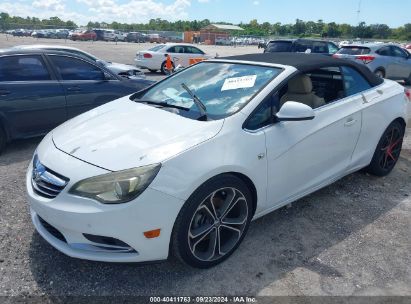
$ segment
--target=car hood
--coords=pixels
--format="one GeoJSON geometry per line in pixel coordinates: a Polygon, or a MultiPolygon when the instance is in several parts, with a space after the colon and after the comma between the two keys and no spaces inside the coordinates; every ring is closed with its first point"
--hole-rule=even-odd
{"type": "Polygon", "coordinates": [[[206,122],[189,119],[168,111],[132,101],[126,96],[90,111],[70,120],[52,131],[53,142],[58,149],[81,160],[108,170],[115,171],[157,163],[161,162],[205,141],[217,135],[223,126],[224,120],[206,122]]]}
{"type": "Polygon", "coordinates": [[[135,70],[142,71],[134,66],[125,64],[124,64],[112,62],[107,62],[107,63],[106,67],[114,72],[123,72],[131,70],[135,70]]]}

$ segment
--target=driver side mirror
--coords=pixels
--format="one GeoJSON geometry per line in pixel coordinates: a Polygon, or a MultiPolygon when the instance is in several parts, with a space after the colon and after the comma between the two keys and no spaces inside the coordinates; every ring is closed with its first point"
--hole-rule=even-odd
{"type": "Polygon", "coordinates": [[[315,115],[315,113],[313,109],[309,106],[299,102],[290,101],[286,101],[288,102],[284,103],[280,110],[276,115],[277,120],[280,121],[301,121],[310,120],[314,119],[315,115]]]}

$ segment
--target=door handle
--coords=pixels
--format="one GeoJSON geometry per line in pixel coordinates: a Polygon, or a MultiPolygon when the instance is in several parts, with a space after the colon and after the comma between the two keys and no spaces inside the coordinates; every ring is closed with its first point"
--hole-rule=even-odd
{"type": "Polygon", "coordinates": [[[68,86],[67,91],[76,92],[81,91],[81,88],[77,86],[72,86],[74,87],[69,87],[68,86]]]}
{"type": "Polygon", "coordinates": [[[7,90],[0,89],[0,96],[5,96],[10,94],[11,92],[7,90]]]}
{"type": "Polygon", "coordinates": [[[355,124],[357,120],[353,119],[354,118],[349,118],[344,124],[344,126],[348,127],[353,125],[355,124]]]}

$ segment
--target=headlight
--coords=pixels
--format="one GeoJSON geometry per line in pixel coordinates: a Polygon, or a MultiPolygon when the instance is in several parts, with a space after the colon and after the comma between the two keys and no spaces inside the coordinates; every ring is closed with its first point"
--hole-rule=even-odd
{"type": "Polygon", "coordinates": [[[102,203],[109,204],[113,204],[124,203],[132,200],[143,192],[153,180],[159,171],[161,166],[159,163],[152,165],[115,172],[85,179],[76,183],[69,191],[70,194],[89,198],[97,200],[102,203]]]}

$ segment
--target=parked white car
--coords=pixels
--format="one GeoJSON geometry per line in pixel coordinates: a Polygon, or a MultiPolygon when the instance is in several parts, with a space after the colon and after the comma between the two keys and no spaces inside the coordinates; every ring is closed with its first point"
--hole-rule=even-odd
{"type": "Polygon", "coordinates": [[[389,174],[399,158],[406,124],[409,101],[402,86],[393,81],[378,78],[364,67],[352,62],[314,54],[295,54],[256,54],[210,60],[194,65],[159,82],[148,89],[104,105],[72,119],[49,133],[40,144],[28,168],[26,180],[32,220],[37,230],[51,245],[71,257],[109,262],[138,262],[163,260],[172,254],[191,266],[205,268],[220,263],[236,250],[244,237],[251,221],[330,184],[348,174],[364,168],[379,177],[389,174]]]}
{"type": "Polygon", "coordinates": [[[149,49],[149,50],[137,52],[135,59],[135,65],[140,68],[148,69],[152,72],[159,70],[164,74],[167,74],[166,65],[166,54],[169,54],[171,58],[173,66],[175,67],[179,66],[186,67],[190,65],[190,59],[208,59],[212,57],[212,56],[205,54],[202,50],[195,46],[191,44],[171,43],[161,44],[149,49]]]}
{"type": "Polygon", "coordinates": [[[45,49],[54,50],[65,51],[69,53],[77,55],[93,61],[100,65],[105,67],[110,70],[114,73],[118,75],[123,77],[134,78],[140,78],[145,79],[145,75],[143,71],[135,67],[135,66],[112,62],[107,61],[100,59],[93,55],[82,50],[76,48],[63,45],[43,45],[37,44],[35,45],[21,45],[13,47],[13,49],[45,49]]]}

